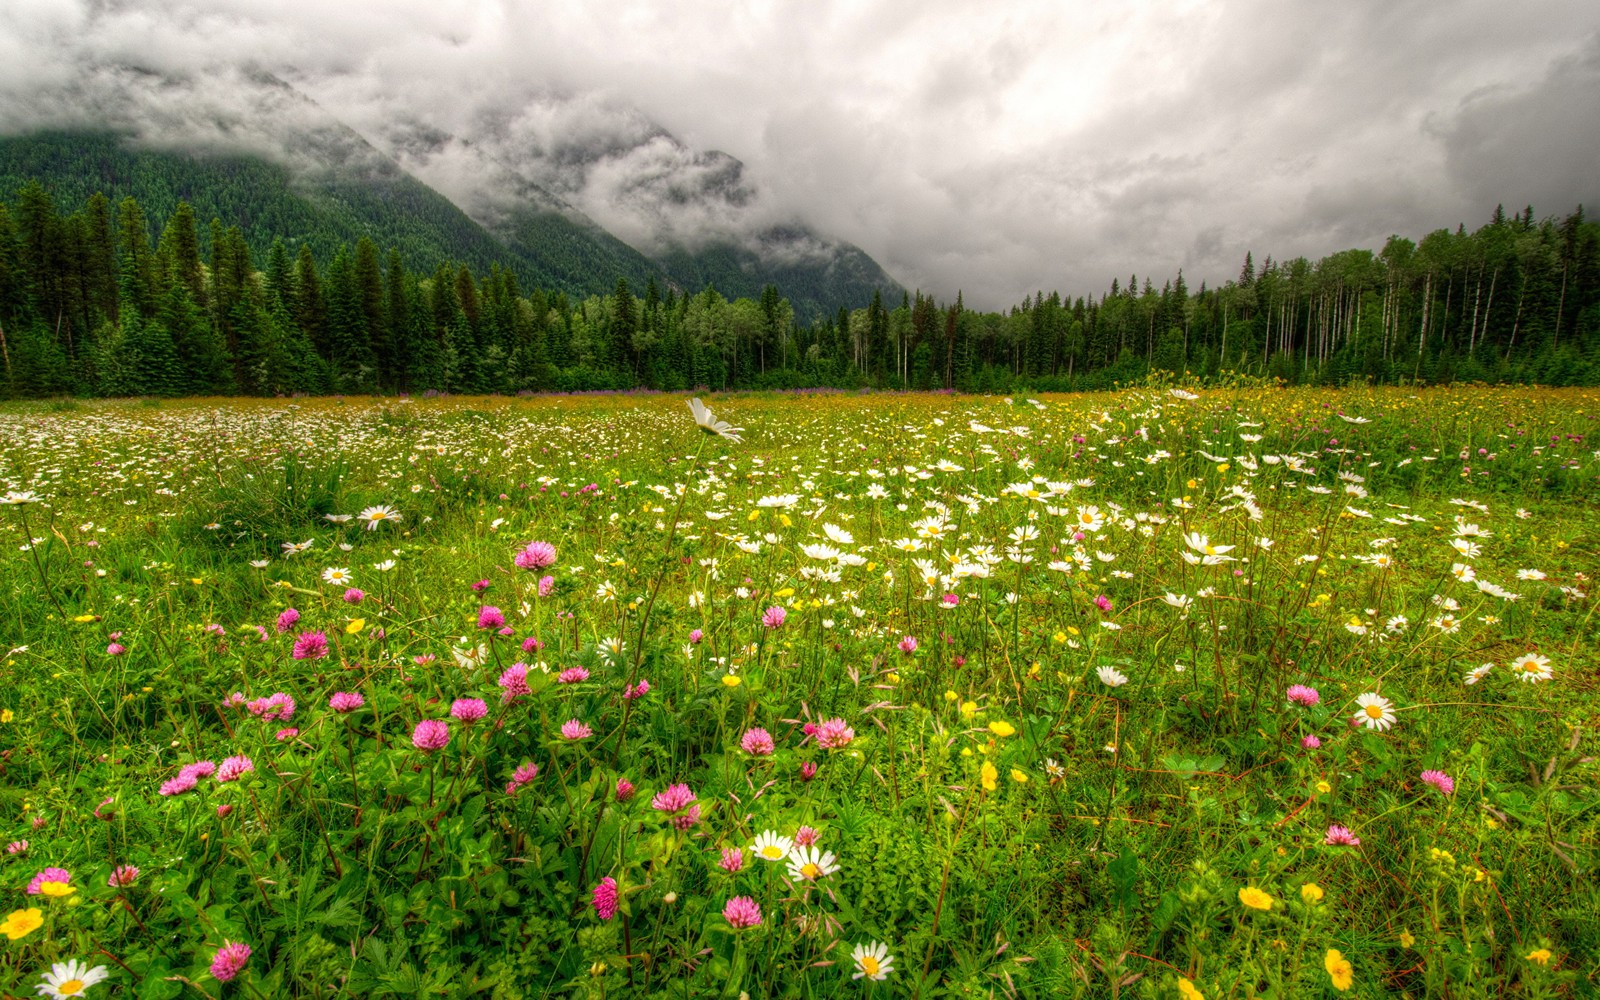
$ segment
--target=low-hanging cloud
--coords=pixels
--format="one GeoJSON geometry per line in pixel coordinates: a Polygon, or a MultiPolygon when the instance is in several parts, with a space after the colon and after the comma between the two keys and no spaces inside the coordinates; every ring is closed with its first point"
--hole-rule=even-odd
{"type": "Polygon", "coordinates": [[[1244,253],[1312,256],[1485,219],[1496,203],[1557,213],[1596,199],[1600,44],[1588,0],[1512,5],[1482,0],[1446,5],[1375,0],[1316,6],[1249,0],[1125,3],[780,0],[669,5],[617,0],[539,4],[430,0],[268,6],[239,0],[14,0],[0,29],[0,129],[89,124],[123,125],[150,142],[242,146],[288,159],[333,141],[348,160],[377,167],[378,156],[354,135],[333,140],[341,123],[481,218],[529,205],[576,209],[642,249],[799,222],[862,247],[905,284],[988,308],[1007,305],[1040,288],[1090,294],[1131,273],[1165,278],[1182,267],[1191,286],[1236,275],[1244,253]]]}

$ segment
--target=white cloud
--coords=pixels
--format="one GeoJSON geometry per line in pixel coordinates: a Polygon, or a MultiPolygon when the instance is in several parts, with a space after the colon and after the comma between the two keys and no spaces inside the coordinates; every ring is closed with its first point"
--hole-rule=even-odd
{"type": "MultiPolygon", "coordinates": [[[[202,87],[168,96],[229,104],[227,67],[254,66],[282,76],[381,146],[440,133],[473,138],[475,145],[403,146],[405,162],[458,201],[506,197],[507,176],[544,187],[632,241],[729,225],[727,200],[677,202],[662,193],[728,179],[696,150],[722,150],[745,162],[743,212],[762,223],[798,215],[822,232],[857,243],[906,284],[996,308],[1043,287],[1084,295],[1132,272],[1164,279],[1181,266],[1192,286],[1233,276],[1244,253],[1312,256],[1486,218],[1496,200],[1558,213],[1597,195],[1591,157],[1596,137],[1594,8],[1585,0],[1516,5],[1479,0],[1443,5],[1378,0],[1313,6],[1245,0],[1145,3],[782,0],[664,4],[605,1],[527,4],[426,0],[268,6],[239,0],[151,0],[138,6],[87,0],[18,0],[0,25],[0,128],[73,117],[58,104],[37,99],[103,63],[195,77],[202,87]],[[639,146],[657,122],[690,148],[659,138],[639,146]]],[[[171,101],[159,113],[167,129],[184,117],[171,101]]],[[[237,125],[246,133],[253,103],[244,104],[237,125]]]]}

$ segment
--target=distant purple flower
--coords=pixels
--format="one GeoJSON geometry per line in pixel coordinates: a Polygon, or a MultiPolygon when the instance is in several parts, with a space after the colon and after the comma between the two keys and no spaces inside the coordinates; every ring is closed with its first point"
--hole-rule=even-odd
{"type": "Polygon", "coordinates": [[[650,691],[651,687],[648,680],[641,679],[637,684],[624,690],[622,697],[626,700],[635,700],[644,696],[650,691]]]}
{"type": "Polygon", "coordinates": [[[238,755],[226,758],[217,770],[216,775],[217,782],[226,783],[236,780],[245,774],[255,770],[252,760],[248,756],[238,755]]]}
{"type": "Polygon", "coordinates": [[[481,606],[477,621],[478,629],[498,629],[505,626],[505,617],[499,608],[492,606],[481,606]]]}
{"type": "Polygon", "coordinates": [[[918,646],[918,641],[914,636],[906,635],[901,639],[897,645],[901,652],[908,655],[914,653],[918,646]]]}
{"type": "Polygon", "coordinates": [[[677,813],[688,807],[697,797],[686,783],[677,783],[669,786],[664,790],[653,797],[651,802],[652,808],[665,813],[677,813]]]}
{"type": "Polygon", "coordinates": [[[763,921],[759,905],[749,896],[739,896],[728,899],[722,914],[729,924],[736,929],[743,929],[759,925],[763,921]]]}
{"type": "Polygon", "coordinates": [[[507,668],[498,679],[498,683],[502,690],[502,703],[508,703],[520,696],[530,694],[530,689],[527,683],[528,665],[521,663],[514,663],[511,667],[507,668]]]}
{"type": "Polygon", "coordinates": [[[603,920],[608,921],[614,917],[618,908],[618,901],[617,884],[614,878],[608,876],[602,879],[592,892],[592,902],[597,915],[603,920]]]}
{"type": "Polygon", "coordinates": [[[26,840],[18,840],[7,843],[6,850],[7,854],[19,856],[25,855],[29,847],[29,842],[26,840]]]}
{"type": "Polygon", "coordinates": [[[106,653],[111,656],[120,656],[126,653],[127,649],[122,644],[115,642],[107,644],[106,653]]]}
{"type": "Polygon", "coordinates": [[[275,739],[282,741],[298,736],[300,731],[297,727],[287,727],[278,730],[275,734],[275,739]]]}
{"type": "Polygon", "coordinates": [[[1444,772],[1436,770],[1423,770],[1420,777],[1423,782],[1434,787],[1442,794],[1447,796],[1453,794],[1455,783],[1453,779],[1444,772]]]}
{"type": "Polygon", "coordinates": [[[565,684],[579,683],[588,680],[590,675],[588,670],[581,666],[574,666],[561,671],[557,677],[558,683],[565,684]]]}
{"type": "Polygon", "coordinates": [[[547,598],[553,592],[555,581],[553,576],[547,575],[538,580],[537,593],[540,598],[547,598]]]}
{"type": "Polygon", "coordinates": [[[625,778],[619,778],[616,783],[615,794],[617,802],[625,802],[632,798],[635,790],[635,786],[625,778]]]}
{"type": "Polygon", "coordinates": [[[1304,685],[1294,684],[1287,689],[1287,699],[1293,703],[1308,707],[1318,704],[1320,700],[1320,693],[1315,689],[1304,685]]]}
{"type": "Polygon", "coordinates": [[[364,697],[360,693],[352,692],[337,692],[330,698],[329,707],[339,713],[346,714],[357,710],[364,706],[364,697]]]}
{"type": "Polygon", "coordinates": [[[1094,600],[1094,604],[1103,612],[1108,612],[1112,611],[1113,603],[1110,598],[1104,595],[1097,595],[1094,600]]]}
{"type": "Polygon", "coordinates": [[[834,718],[821,723],[816,732],[816,737],[818,745],[824,748],[841,748],[848,745],[854,738],[854,731],[841,718],[834,718]]]}
{"type": "Polygon", "coordinates": [[[783,625],[787,616],[786,610],[780,606],[775,605],[766,609],[761,618],[762,625],[769,630],[776,629],[783,625]]]}
{"type": "Polygon", "coordinates": [[[354,604],[358,604],[364,599],[365,595],[363,591],[357,588],[348,588],[343,594],[342,599],[345,603],[354,604]]]}
{"type": "Polygon", "coordinates": [[[755,756],[766,756],[772,754],[776,748],[772,737],[765,729],[760,727],[747,730],[743,735],[740,742],[741,747],[745,752],[755,756]]]}
{"type": "Polygon", "coordinates": [[[210,968],[211,975],[220,982],[230,981],[243,971],[251,956],[251,948],[243,943],[226,943],[216,954],[210,968]]]}
{"type": "Polygon", "coordinates": [[[487,590],[490,586],[490,581],[486,579],[481,579],[471,584],[470,587],[475,593],[481,593],[487,590]]]}
{"type": "Polygon", "coordinates": [[[794,842],[797,847],[806,847],[813,846],[816,842],[818,838],[818,833],[814,828],[807,826],[800,826],[796,832],[794,842]]]}
{"type": "Polygon", "coordinates": [[[688,638],[691,644],[697,644],[701,642],[703,638],[703,631],[697,628],[691,631],[688,638]]]}
{"type": "Polygon", "coordinates": [[[538,765],[530,761],[522,764],[515,770],[505,789],[507,794],[513,794],[536,777],[539,772],[538,765]]]}
{"type": "Polygon", "coordinates": [[[815,776],[819,767],[813,762],[808,761],[801,764],[800,774],[803,781],[810,782],[815,776]]]}
{"type": "Polygon", "coordinates": [[[246,705],[250,712],[266,721],[288,721],[293,715],[296,709],[296,704],[293,698],[282,692],[276,692],[269,697],[251,701],[246,705]]]}
{"type": "Polygon", "coordinates": [[[163,796],[173,796],[180,795],[195,788],[198,781],[191,775],[181,774],[161,784],[159,794],[163,796]]]}
{"type": "Polygon", "coordinates": [[[115,888],[123,888],[133,885],[137,880],[140,874],[140,870],[137,866],[124,865],[116,868],[110,875],[107,882],[108,887],[115,888]]]}
{"type": "Polygon", "coordinates": [[[1325,836],[1324,844],[1330,846],[1360,846],[1361,840],[1345,826],[1335,824],[1328,827],[1325,836]]]}
{"type": "Polygon", "coordinates": [[[276,633],[283,634],[289,632],[302,616],[297,609],[290,607],[279,614],[276,621],[276,633]]]}
{"type": "Polygon", "coordinates": [[[197,779],[209,777],[217,771],[217,765],[211,760],[202,760],[184,766],[180,771],[179,775],[197,779]]]}
{"type": "Polygon", "coordinates": [[[1300,744],[1303,748],[1310,749],[1316,749],[1321,747],[1321,741],[1316,735],[1307,735],[1301,739],[1300,744]]]}
{"type": "Polygon", "coordinates": [[[563,738],[570,741],[576,741],[588,738],[592,735],[592,727],[576,719],[571,719],[561,725],[560,733],[563,738]]]}
{"type": "Polygon", "coordinates": [[[736,873],[744,867],[744,855],[742,849],[735,847],[722,849],[718,864],[720,868],[729,873],[736,873]]]}
{"type": "Polygon", "coordinates": [[[557,557],[557,550],[551,543],[543,541],[535,541],[530,543],[514,557],[514,562],[517,567],[527,570],[541,569],[553,565],[557,557]]]}
{"type": "Polygon", "coordinates": [[[222,706],[226,708],[242,707],[246,705],[248,701],[247,697],[241,692],[236,691],[229,694],[222,702],[222,706]]]}
{"type": "Polygon", "coordinates": [[[484,718],[487,714],[487,704],[480,699],[468,698],[453,700],[450,712],[452,717],[466,724],[471,724],[484,718]]]}
{"type": "Polygon", "coordinates": [[[326,635],[322,630],[298,634],[294,643],[292,655],[295,660],[318,659],[326,657],[329,651],[329,647],[326,635]]]}
{"type": "Polygon", "coordinates": [[[441,720],[422,720],[415,725],[411,741],[417,749],[430,753],[446,746],[450,737],[448,724],[441,720]]]}

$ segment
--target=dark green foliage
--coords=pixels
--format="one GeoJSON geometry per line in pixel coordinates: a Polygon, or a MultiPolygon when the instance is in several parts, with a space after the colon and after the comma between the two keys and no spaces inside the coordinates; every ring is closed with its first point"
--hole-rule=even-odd
{"type": "Polygon", "coordinates": [[[919,293],[897,295],[868,258],[839,257],[827,283],[802,264],[770,284],[749,248],[719,247],[668,253],[659,265],[609,236],[555,216],[526,214],[508,222],[504,241],[485,233],[436,194],[399,174],[302,190],[280,169],[258,161],[129,151],[110,136],[0,139],[0,223],[0,395],[585,391],[629,389],[856,387],[1003,392],[1105,389],[1162,371],[1225,379],[1231,373],[1306,383],[1487,381],[1567,385],[1600,383],[1600,229],[1580,209],[1558,220],[1500,213],[1477,232],[1438,230],[1416,243],[1394,236],[1380,253],[1351,249],[1314,261],[1246,258],[1238,280],[1192,292],[1181,273],[1160,287],[1135,275],[1097,298],[1041,291],[1003,312],[978,312],[919,293]],[[826,301],[842,287],[861,308],[826,301]]]}

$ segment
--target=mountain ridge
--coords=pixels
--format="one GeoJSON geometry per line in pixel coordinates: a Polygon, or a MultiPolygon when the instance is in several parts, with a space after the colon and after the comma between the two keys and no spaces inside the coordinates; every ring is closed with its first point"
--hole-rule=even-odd
{"type": "Polygon", "coordinates": [[[693,150],[639,113],[531,98],[521,110],[479,114],[457,132],[415,118],[368,130],[339,120],[301,89],[272,73],[236,71],[225,82],[236,91],[227,102],[205,100],[203,82],[125,66],[107,66],[88,75],[62,98],[78,108],[103,105],[106,116],[130,123],[122,128],[93,127],[84,115],[70,128],[26,127],[27,115],[0,124],[0,198],[10,198],[25,181],[38,178],[65,204],[77,204],[99,189],[109,197],[134,196],[158,220],[183,197],[201,217],[241,225],[252,246],[263,251],[276,236],[293,245],[345,242],[365,234],[419,268],[455,260],[480,270],[499,262],[526,284],[579,297],[610,292],[619,278],[694,294],[710,284],[729,298],[758,297],[766,284],[776,284],[802,317],[814,318],[903,288],[859,247],[825,237],[762,202],[739,160],[723,152],[693,150]],[[593,109],[592,134],[528,124],[540,114],[578,115],[593,109]]]}

